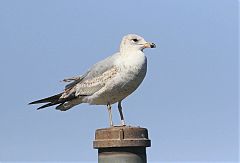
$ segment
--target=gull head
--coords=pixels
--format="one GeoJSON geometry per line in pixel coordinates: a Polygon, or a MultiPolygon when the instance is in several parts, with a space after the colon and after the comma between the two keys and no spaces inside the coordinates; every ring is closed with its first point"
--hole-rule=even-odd
{"type": "Polygon", "coordinates": [[[125,50],[132,51],[137,51],[139,50],[143,51],[143,49],[148,48],[154,48],[157,46],[154,43],[145,41],[144,38],[135,34],[129,34],[125,36],[124,36],[121,43],[120,47],[120,51],[127,51],[125,50]]]}

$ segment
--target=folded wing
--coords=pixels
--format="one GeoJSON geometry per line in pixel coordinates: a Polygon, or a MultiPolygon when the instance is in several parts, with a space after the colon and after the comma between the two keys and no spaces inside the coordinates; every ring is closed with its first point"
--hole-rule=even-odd
{"type": "Polygon", "coordinates": [[[72,82],[65,86],[65,88],[64,92],[45,98],[31,102],[30,104],[48,103],[38,108],[39,109],[45,108],[51,106],[59,104],[62,105],[67,102],[68,102],[77,98],[79,98],[79,96],[89,96],[93,94],[98,91],[105,86],[105,84],[108,80],[116,75],[117,71],[113,61],[117,56],[118,58],[118,53],[115,54],[101,61],[96,64],[82,76],[74,77],[62,80],[66,82],[72,82]]]}

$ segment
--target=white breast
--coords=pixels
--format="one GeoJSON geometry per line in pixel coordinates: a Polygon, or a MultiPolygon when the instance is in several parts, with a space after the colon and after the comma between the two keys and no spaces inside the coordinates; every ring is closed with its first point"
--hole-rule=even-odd
{"type": "Polygon", "coordinates": [[[105,105],[108,103],[112,104],[117,102],[125,98],[129,95],[134,91],[136,90],[143,80],[146,74],[147,68],[147,59],[143,53],[143,52],[139,51],[139,53],[131,54],[123,56],[118,56],[120,57],[116,60],[115,65],[118,71],[117,75],[106,83],[104,88],[97,92],[91,97],[90,97],[88,102],[91,104],[96,104],[105,105]]]}

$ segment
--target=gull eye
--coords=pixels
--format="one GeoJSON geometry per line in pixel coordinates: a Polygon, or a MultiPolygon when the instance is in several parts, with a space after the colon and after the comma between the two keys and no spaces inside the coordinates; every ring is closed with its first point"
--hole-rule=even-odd
{"type": "Polygon", "coordinates": [[[140,40],[136,39],[132,39],[134,43],[135,42],[138,42],[140,40]]]}

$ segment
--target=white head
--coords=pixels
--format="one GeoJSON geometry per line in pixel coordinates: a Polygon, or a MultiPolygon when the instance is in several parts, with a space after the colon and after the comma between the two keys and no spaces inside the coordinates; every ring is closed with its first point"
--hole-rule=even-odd
{"type": "Polygon", "coordinates": [[[156,46],[155,44],[150,42],[146,42],[142,37],[135,34],[129,34],[125,36],[124,36],[121,43],[120,47],[120,51],[123,52],[127,50],[130,51],[137,51],[139,50],[143,51],[143,49],[148,48],[155,48],[156,46]]]}

